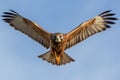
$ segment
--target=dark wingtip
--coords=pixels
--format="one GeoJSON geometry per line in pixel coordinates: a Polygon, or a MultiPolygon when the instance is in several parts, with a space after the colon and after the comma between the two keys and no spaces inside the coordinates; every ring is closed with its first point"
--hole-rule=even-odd
{"type": "Polygon", "coordinates": [[[111,28],[111,26],[107,24],[105,24],[106,28],[111,28]]]}
{"type": "Polygon", "coordinates": [[[8,19],[4,18],[6,19],[1,19],[4,21],[8,23],[13,19],[8,19]]]}
{"type": "Polygon", "coordinates": [[[115,24],[115,22],[109,21],[105,21],[105,23],[110,24],[115,24]]]}
{"type": "Polygon", "coordinates": [[[10,11],[8,12],[3,12],[3,15],[0,16],[4,18],[2,20],[8,23],[9,23],[16,17],[20,15],[14,11],[10,9],[10,11]]]}
{"type": "Polygon", "coordinates": [[[19,14],[13,10],[11,9],[9,9],[9,12],[3,12],[3,14],[8,15],[12,15],[16,16],[19,15],[20,17],[20,14],[19,14]]]}
{"type": "Polygon", "coordinates": [[[107,20],[118,20],[118,18],[110,17],[108,17],[103,19],[107,20]]]}
{"type": "Polygon", "coordinates": [[[16,13],[14,10],[10,9],[8,10],[15,13],[16,13]]]}
{"type": "Polygon", "coordinates": [[[110,13],[108,14],[100,15],[103,17],[114,16],[116,14],[114,13],[110,13]]]}
{"type": "Polygon", "coordinates": [[[107,13],[111,12],[113,10],[109,10],[105,11],[98,15],[100,16],[107,13]]]}

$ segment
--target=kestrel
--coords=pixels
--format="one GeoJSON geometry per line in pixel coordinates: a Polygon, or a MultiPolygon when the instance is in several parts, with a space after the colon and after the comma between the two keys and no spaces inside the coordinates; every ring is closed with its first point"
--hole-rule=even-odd
{"type": "Polygon", "coordinates": [[[77,44],[91,36],[95,34],[103,31],[111,27],[110,24],[115,24],[114,20],[116,20],[118,19],[113,16],[116,14],[112,13],[111,14],[111,10],[106,11],[91,19],[81,24],[77,27],[71,31],[67,33],[52,33],[48,32],[41,27],[41,26],[34,22],[33,22],[26,18],[22,16],[16,12],[12,10],[9,11],[11,12],[4,12],[2,16],[4,21],[6,22],[15,29],[22,32],[36,41],[42,45],[46,48],[50,48],[51,49],[47,52],[43,54],[38,56],[40,58],[55,65],[62,65],[74,61],[74,60],[63,51],[77,44]]]}

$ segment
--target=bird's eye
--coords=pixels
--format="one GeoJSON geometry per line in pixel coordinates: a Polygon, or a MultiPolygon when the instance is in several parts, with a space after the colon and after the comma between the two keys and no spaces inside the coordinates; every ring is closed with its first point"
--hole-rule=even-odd
{"type": "Polygon", "coordinates": [[[63,35],[61,33],[60,38],[63,39],[63,35]]]}

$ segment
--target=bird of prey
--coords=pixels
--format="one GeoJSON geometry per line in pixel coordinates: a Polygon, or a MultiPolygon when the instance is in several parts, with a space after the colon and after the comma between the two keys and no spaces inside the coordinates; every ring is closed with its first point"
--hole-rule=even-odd
{"type": "Polygon", "coordinates": [[[91,36],[95,34],[103,31],[111,27],[110,24],[115,24],[114,20],[116,20],[118,19],[114,17],[115,14],[110,12],[112,11],[110,10],[103,12],[97,16],[84,22],[71,31],[67,33],[52,33],[48,32],[39,25],[37,23],[33,22],[30,20],[22,16],[16,12],[12,10],[8,11],[10,12],[3,12],[3,14],[2,16],[4,21],[6,22],[15,29],[19,31],[20,31],[33,39],[42,45],[46,48],[50,48],[51,49],[47,52],[43,54],[38,56],[40,58],[55,65],[63,65],[71,62],[75,60],[73,59],[64,52],[67,49],[86,39],[91,36]]]}

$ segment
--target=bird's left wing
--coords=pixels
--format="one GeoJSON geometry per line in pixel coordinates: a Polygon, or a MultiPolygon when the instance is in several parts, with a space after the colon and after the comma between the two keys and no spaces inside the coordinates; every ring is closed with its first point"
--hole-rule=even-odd
{"type": "Polygon", "coordinates": [[[27,35],[36,41],[43,45],[44,47],[49,48],[50,44],[50,33],[49,33],[43,29],[42,28],[42,27],[35,23],[31,21],[26,18],[23,17],[14,11],[13,10],[9,10],[12,12],[3,12],[5,13],[1,16],[4,17],[3,20],[8,23],[10,24],[8,25],[11,25],[14,29],[18,30],[27,35]]]}
{"type": "Polygon", "coordinates": [[[90,36],[91,36],[99,32],[106,30],[106,29],[112,27],[108,25],[111,24],[116,24],[112,21],[115,20],[117,20],[117,18],[112,17],[116,14],[112,13],[111,12],[110,14],[111,10],[107,10],[109,11],[106,11],[97,16],[92,19],[89,20],[83,23],[73,30],[66,34],[67,38],[67,44],[65,49],[69,48],[80,42],[84,40],[90,36]]]}

